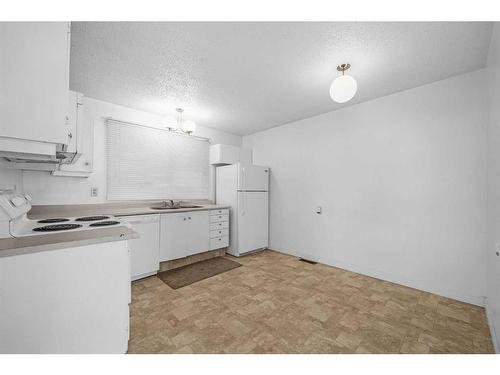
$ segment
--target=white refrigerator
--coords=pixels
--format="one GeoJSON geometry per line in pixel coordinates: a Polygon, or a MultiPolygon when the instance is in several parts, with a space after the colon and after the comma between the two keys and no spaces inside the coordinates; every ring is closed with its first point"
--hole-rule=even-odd
{"type": "Polygon", "coordinates": [[[230,205],[230,224],[228,253],[234,256],[240,256],[250,252],[268,247],[268,209],[269,168],[265,167],[238,163],[233,165],[221,166],[216,169],[216,204],[230,205]]]}

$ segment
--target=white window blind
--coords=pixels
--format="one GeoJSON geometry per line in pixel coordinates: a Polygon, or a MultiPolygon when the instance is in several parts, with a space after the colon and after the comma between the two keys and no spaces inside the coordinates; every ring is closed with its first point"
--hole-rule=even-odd
{"type": "Polygon", "coordinates": [[[209,143],[205,140],[181,135],[164,130],[126,123],[111,119],[107,119],[107,199],[112,200],[173,199],[207,199],[209,194],[209,143]]]}

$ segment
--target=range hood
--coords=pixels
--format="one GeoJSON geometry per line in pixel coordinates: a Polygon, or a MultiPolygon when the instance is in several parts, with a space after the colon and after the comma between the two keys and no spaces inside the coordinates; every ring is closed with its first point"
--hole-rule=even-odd
{"type": "Polygon", "coordinates": [[[56,162],[56,153],[57,145],[55,144],[35,141],[6,137],[0,137],[0,156],[12,162],[20,161],[47,162],[56,162]]]}
{"type": "MultiPolygon", "coordinates": [[[[0,139],[0,158],[3,158],[2,166],[12,169],[34,170],[55,171],[60,165],[73,164],[79,158],[80,153],[73,151],[68,151],[66,145],[52,144],[43,144],[38,147],[32,143],[28,152],[24,149],[22,144],[16,146],[22,146],[20,147],[11,147],[7,150],[2,143],[2,139],[0,139]]],[[[8,142],[13,145],[17,142],[8,142]]]]}
{"type": "Polygon", "coordinates": [[[57,145],[56,148],[56,159],[58,162],[58,164],[73,164],[78,160],[81,155],[80,150],[68,150],[68,149],[67,145],[57,145]]]}
{"type": "Polygon", "coordinates": [[[83,95],[69,90],[68,113],[66,120],[67,134],[67,144],[57,144],[16,138],[6,137],[0,137],[0,157],[2,166],[12,169],[37,170],[53,171],[63,164],[72,164],[77,161],[81,154],[82,144],[82,139],[78,135],[78,126],[83,126],[83,95]]]}
{"type": "Polygon", "coordinates": [[[4,137],[0,137],[0,155],[2,167],[10,169],[43,170],[52,170],[56,168],[59,162],[57,159],[56,154],[57,145],[48,143],[4,137]]]}

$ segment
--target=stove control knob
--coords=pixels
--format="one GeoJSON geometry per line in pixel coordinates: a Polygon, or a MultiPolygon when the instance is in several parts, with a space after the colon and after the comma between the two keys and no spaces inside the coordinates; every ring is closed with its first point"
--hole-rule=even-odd
{"type": "Polygon", "coordinates": [[[24,195],[24,196],[26,200],[30,203],[32,202],[32,199],[31,195],[27,194],[24,195]]]}

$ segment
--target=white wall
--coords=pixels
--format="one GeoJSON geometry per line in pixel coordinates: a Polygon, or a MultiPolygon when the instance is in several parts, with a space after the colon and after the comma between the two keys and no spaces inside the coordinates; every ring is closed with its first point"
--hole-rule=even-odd
{"type": "MultiPolygon", "coordinates": [[[[94,171],[89,178],[55,177],[46,172],[32,171],[23,171],[23,184],[24,192],[32,195],[34,204],[72,204],[101,203],[106,202],[106,184],[105,117],[112,117],[116,119],[140,123],[153,126],[164,123],[164,119],[157,115],[137,110],[90,98],[84,96],[84,107],[85,125],[94,127],[94,171]],[[91,187],[98,187],[99,197],[90,197],[91,187]]],[[[209,128],[198,126],[196,132],[197,136],[212,138],[212,143],[222,143],[240,146],[243,139],[239,136],[209,128]]],[[[211,186],[213,183],[213,171],[211,171],[211,186]]]]}
{"type": "Polygon", "coordinates": [[[19,171],[7,169],[0,168],[0,190],[5,189],[12,189],[18,191],[22,191],[22,173],[19,171]]]}
{"type": "Polygon", "coordinates": [[[496,337],[495,341],[497,352],[500,350],[500,256],[496,255],[496,245],[500,238],[500,28],[496,23],[493,32],[488,60],[489,110],[488,135],[488,241],[486,251],[487,263],[488,267],[487,272],[487,309],[489,322],[493,332],[496,337]]]}
{"type": "Polygon", "coordinates": [[[254,163],[271,167],[270,201],[270,248],[472,303],[482,304],[485,293],[486,159],[485,70],[455,77],[243,137],[244,147],[252,148],[254,163]],[[316,206],[322,206],[324,212],[320,215],[315,213],[316,206]]]}

